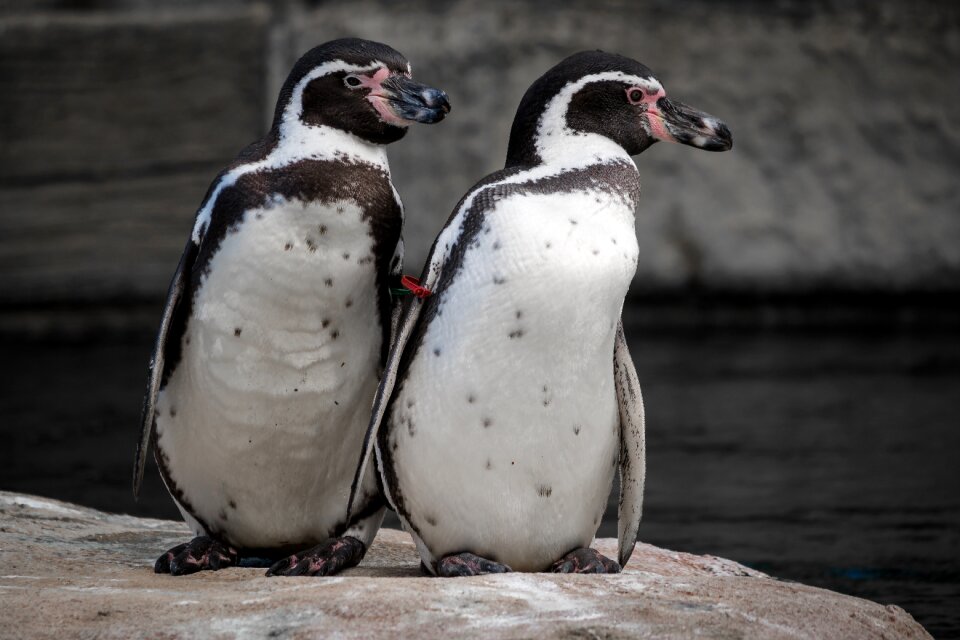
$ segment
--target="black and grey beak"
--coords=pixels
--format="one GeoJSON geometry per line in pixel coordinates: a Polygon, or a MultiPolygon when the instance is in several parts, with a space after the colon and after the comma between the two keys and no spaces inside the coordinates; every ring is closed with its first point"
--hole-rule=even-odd
{"type": "Polygon", "coordinates": [[[709,151],[726,151],[732,148],[732,135],[726,124],[716,118],[682,103],[663,97],[656,101],[656,106],[648,109],[645,114],[650,126],[651,134],[657,139],[685,144],[709,151]]]}
{"type": "Polygon", "coordinates": [[[421,84],[404,75],[394,74],[383,81],[380,85],[381,89],[378,95],[384,99],[385,104],[395,117],[405,122],[435,123],[441,121],[451,109],[447,96],[444,91],[421,84]]]}

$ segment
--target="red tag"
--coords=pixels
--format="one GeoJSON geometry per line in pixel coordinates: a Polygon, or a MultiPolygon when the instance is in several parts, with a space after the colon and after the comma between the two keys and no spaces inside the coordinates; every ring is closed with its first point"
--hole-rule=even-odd
{"type": "Polygon", "coordinates": [[[422,299],[432,295],[433,292],[429,289],[420,285],[418,279],[413,277],[405,275],[401,277],[401,285],[412,293],[416,297],[422,299]]]}

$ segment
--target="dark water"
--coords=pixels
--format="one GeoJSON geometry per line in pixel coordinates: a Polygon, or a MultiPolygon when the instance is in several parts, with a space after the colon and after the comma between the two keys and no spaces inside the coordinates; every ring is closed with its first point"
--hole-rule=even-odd
{"type": "MultiPolygon", "coordinates": [[[[646,398],[648,421],[648,488],[641,539],[667,548],[729,557],[775,575],[906,608],[937,637],[960,637],[960,340],[954,332],[659,332],[627,327],[646,398]]],[[[132,454],[150,336],[112,343],[20,344],[8,336],[2,344],[0,488],[51,496],[107,510],[162,517],[178,517],[154,470],[149,470],[141,503],[133,503],[129,487],[132,454]]],[[[616,535],[616,501],[612,501],[600,535],[616,535]]]]}

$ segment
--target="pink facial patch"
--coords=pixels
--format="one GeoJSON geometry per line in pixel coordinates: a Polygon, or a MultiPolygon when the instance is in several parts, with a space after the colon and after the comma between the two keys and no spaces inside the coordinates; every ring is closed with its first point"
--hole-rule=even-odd
{"type": "Polygon", "coordinates": [[[666,95],[662,88],[653,93],[642,87],[631,87],[626,90],[628,100],[631,104],[638,105],[643,105],[646,107],[642,114],[647,120],[650,130],[651,135],[660,140],[674,142],[676,141],[674,137],[667,129],[660,112],[656,105],[658,100],[666,95]],[[638,91],[641,95],[640,99],[635,99],[638,91]]]}
{"type": "Polygon", "coordinates": [[[396,115],[389,105],[389,99],[384,96],[384,92],[382,84],[390,75],[389,69],[381,67],[371,76],[356,74],[356,76],[361,82],[361,87],[369,89],[368,100],[376,110],[383,121],[395,126],[404,127],[409,126],[410,122],[396,115]]]}

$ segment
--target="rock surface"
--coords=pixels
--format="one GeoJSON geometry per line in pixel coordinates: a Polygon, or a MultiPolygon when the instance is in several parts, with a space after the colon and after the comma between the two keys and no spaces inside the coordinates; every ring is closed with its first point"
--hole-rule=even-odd
{"type": "MultiPolygon", "coordinates": [[[[334,578],[264,578],[262,569],[233,569],[178,578],[153,574],[152,563],[158,553],[190,536],[184,524],[115,515],[41,498],[0,491],[0,638],[93,637],[101,638],[156,637],[410,637],[651,637],[930,638],[904,610],[799,584],[779,581],[726,559],[672,552],[640,543],[624,574],[612,576],[565,576],[541,574],[513,574],[462,579],[422,578],[414,547],[404,532],[382,530],[363,565],[334,578]]],[[[601,538],[595,546],[613,556],[615,541],[601,538]]]]}

